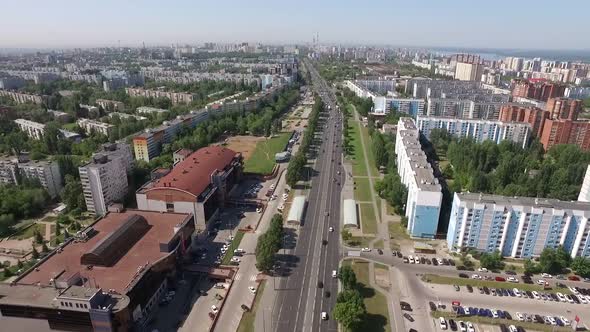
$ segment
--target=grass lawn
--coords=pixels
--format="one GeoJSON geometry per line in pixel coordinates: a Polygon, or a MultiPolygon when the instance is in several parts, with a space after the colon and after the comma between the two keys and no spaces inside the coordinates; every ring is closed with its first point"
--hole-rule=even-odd
{"type": "Polygon", "coordinates": [[[238,248],[241,241],[245,233],[240,231],[238,231],[235,235],[233,240],[229,247],[222,260],[222,264],[226,265],[230,263],[230,261],[233,256],[233,254],[234,250],[238,248]]]}
{"type": "Polygon", "coordinates": [[[78,124],[76,123],[67,123],[62,125],[62,128],[66,130],[73,131],[77,128],[78,128],[78,124]]]}
{"type": "Polygon", "coordinates": [[[349,128],[350,142],[352,153],[352,168],[354,176],[368,176],[368,172],[366,167],[365,160],[364,161],[365,156],[360,139],[359,123],[351,120],[349,123],[349,128]]]}
{"type": "Polygon", "coordinates": [[[250,311],[243,314],[236,332],[255,332],[254,326],[255,318],[258,307],[266,284],[266,280],[262,280],[260,284],[256,293],[256,296],[254,301],[253,306],[250,311]]]}
{"type": "Polygon", "coordinates": [[[372,190],[370,184],[369,179],[367,178],[360,178],[356,177],[358,178],[354,178],[355,186],[354,193],[354,197],[357,202],[368,202],[372,201],[371,190],[372,190]]]}
{"type": "Polygon", "coordinates": [[[258,142],[254,151],[249,159],[245,161],[244,170],[246,172],[264,174],[269,174],[272,170],[275,164],[275,154],[282,151],[286,146],[292,133],[282,133],[275,137],[264,141],[258,142]]]}
{"type": "Polygon", "coordinates": [[[366,203],[359,204],[361,221],[363,234],[377,234],[377,223],[374,209],[372,204],[366,203]]]}
{"type": "Polygon", "coordinates": [[[385,249],[384,246],[384,241],[381,239],[374,242],[373,247],[377,249],[385,249]]]}
{"type": "Polygon", "coordinates": [[[366,149],[365,152],[368,159],[370,176],[378,176],[379,172],[376,166],[375,165],[375,158],[373,153],[371,136],[370,138],[368,131],[368,128],[359,123],[359,125],[361,129],[361,134],[362,134],[366,149]]]}
{"type": "Polygon", "coordinates": [[[390,204],[386,202],[385,205],[386,203],[386,213],[389,215],[396,215],[394,208],[390,204]]]}
{"type": "MultiPolygon", "coordinates": [[[[537,331],[548,331],[546,332],[561,331],[565,332],[568,331],[572,331],[571,327],[561,327],[542,324],[530,322],[523,322],[515,320],[499,319],[495,319],[487,317],[473,316],[461,316],[460,320],[464,321],[468,321],[479,324],[483,324],[499,326],[500,324],[520,326],[526,330],[537,331]]],[[[433,317],[437,318],[440,317],[451,318],[457,320],[456,314],[452,312],[444,311],[435,311],[431,313],[433,317]]]]}
{"type": "Polygon", "coordinates": [[[389,266],[388,266],[384,264],[378,263],[374,263],[375,265],[374,264],[375,269],[378,269],[389,270],[389,266]]]}
{"type": "Polygon", "coordinates": [[[388,226],[389,230],[390,239],[400,240],[405,239],[410,239],[410,237],[407,233],[406,229],[402,226],[400,222],[390,222],[388,226]]]}
{"type": "Polygon", "coordinates": [[[391,331],[390,326],[390,320],[388,316],[388,305],[386,296],[370,287],[369,276],[369,267],[367,262],[355,260],[350,263],[356,275],[360,293],[364,300],[365,305],[367,309],[367,316],[365,320],[361,325],[359,329],[361,331],[370,331],[374,332],[385,331],[391,331]]]}
{"type": "Polygon", "coordinates": [[[347,245],[351,247],[357,247],[359,248],[364,247],[368,247],[370,242],[376,237],[371,237],[367,236],[361,237],[353,236],[350,241],[346,242],[347,245]]]}
{"type": "MultiPolygon", "coordinates": [[[[496,288],[505,288],[510,289],[517,288],[520,290],[529,291],[552,292],[560,292],[564,294],[571,294],[570,290],[566,288],[544,289],[540,286],[535,284],[513,283],[509,282],[501,282],[482,280],[477,280],[465,278],[441,276],[430,274],[425,274],[422,278],[423,281],[438,284],[443,284],[464,286],[469,285],[476,287],[482,287],[484,286],[496,288]]],[[[463,272],[465,273],[470,274],[470,272],[463,272]]]]}
{"type": "Polygon", "coordinates": [[[18,240],[22,240],[33,237],[35,230],[38,230],[43,236],[45,233],[45,225],[38,224],[34,224],[31,226],[26,228],[22,228],[16,233],[11,237],[14,238],[18,240]]]}

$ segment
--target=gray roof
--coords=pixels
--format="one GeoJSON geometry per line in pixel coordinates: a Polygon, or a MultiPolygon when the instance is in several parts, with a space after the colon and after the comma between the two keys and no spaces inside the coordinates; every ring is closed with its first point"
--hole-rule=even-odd
{"type": "Polygon", "coordinates": [[[564,201],[556,199],[527,197],[494,195],[488,194],[463,192],[456,194],[460,200],[469,203],[494,204],[512,206],[528,206],[540,208],[550,208],[564,210],[573,210],[588,211],[590,214],[590,202],[570,201],[564,201]]]}

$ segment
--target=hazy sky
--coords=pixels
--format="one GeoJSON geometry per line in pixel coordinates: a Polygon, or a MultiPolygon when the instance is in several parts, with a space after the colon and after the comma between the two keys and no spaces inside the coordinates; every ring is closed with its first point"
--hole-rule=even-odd
{"type": "Polygon", "coordinates": [[[61,47],[107,45],[124,45],[137,46],[144,42],[148,45],[213,41],[233,42],[244,41],[275,42],[311,42],[314,33],[319,31],[320,41],[329,42],[402,45],[504,48],[590,49],[590,0],[584,0],[402,0],[300,0],[296,1],[264,0],[68,0],[0,0],[0,47],[61,47]]]}

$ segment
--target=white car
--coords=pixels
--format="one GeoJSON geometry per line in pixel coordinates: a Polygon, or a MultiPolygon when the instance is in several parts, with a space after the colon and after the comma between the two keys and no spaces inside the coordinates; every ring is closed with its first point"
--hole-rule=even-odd
{"type": "Polygon", "coordinates": [[[328,319],[327,314],[326,312],[322,312],[321,314],[321,318],[322,320],[326,320],[328,319]]]}
{"type": "Polygon", "coordinates": [[[337,270],[333,270],[332,272],[332,276],[333,278],[337,278],[337,270]]]}
{"type": "Polygon", "coordinates": [[[256,208],[256,212],[259,213],[263,212],[262,211],[262,209],[260,208],[256,208]]]}
{"type": "Polygon", "coordinates": [[[363,248],[360,250],[363,252],[371,252],[371,249],[367,247],[363,248]]]}
{"type": "Polygon", "coordinates": [[[283,193],[282,195],[283,199],[288,198],[289,195],[287,193],[283,193]]]}
{"type": "Polygon", "coordinates": [[[240,261],[241,260],[237,257],[232,257],[231,260],[231,262],[239,263],[240,261]]]}
{"type": "Polygon", "coordinates": [[[467,324],[468,332],[475,332],[475,329],[473,323],[469,322],[467,322],[467,324]]]}
{"type": "Polygon", "coordinates": [[[219,311],[219,307],[218,309],[215,305],[212,305],[211,308],[212,312],[215,314],[219,311]]]}
{"type": "Polygon", "coordinates": [[[408,259],[410,264],[414,264],[414,257],[413,256],[409,256],[408,259]]]}
{"type": "Polygon", "coordinates": [[[441,329],[443,330],[447,330],[448,326],[446,320],[445,321],[444,317],[439,317],[439,324],[441,329]]]}
{"type": "Polygon", "coordinates": [[[270,189],[275,189],[275,184],[274,183],[270,185],[270,189]]]}
{"type": "Polygon", "coordinates": [[[547,316],[547,319],[550,321],[551,325],[555,325],[553,326],[557,325],[557,322],[554,317],[550,316],[547,316]]]}
{"type": "Polygon", "coordinates": [[[249,286],[248,288],[252,293],[256,293],[256,288],[253,286],[249,286]]]}
{"type": "Polygon", "coordinates": [[[516,326],[514,325],[510,325],[509,327],[509,331],[512,332],[518,332],[518,330],[516,326]]]}
{"type": "Polygon", "coordinates": [[[541,277],[542,276],[544,278],[550,279],[554,277],[550,274],[546,273],[542,273],[541,277]]]}
{"type": "Polygon", "coordinates": [[[568,303],[574,303],[574,301],[572,297],[568,294],[566,294],[564,295],[568,303]]]}
{"type": "Polygon", "coordinates": [[[467,332],[467,327],[465,323],[466,322],[460,321],[459,320],[458,324],[460,328],[460,331],[463,332],[467,332]]]}
{"type": "Polygon", "coordinates": [[[570,286],[568,286],[568,288],[573,294],[577,295],[579,294],[578,290],[574,287],[570,286]]]}
{"type": "Polygon", "coordinates": [[[587,301],[586,296],[581,295],[583,296],[581,296],[579,295],[577,296],[579,300],[582,304],[588,304],[588,299],[587,301]]]}
{"type": "Polygon", "coordinates": [[[514,293],[516,297],[520,297],[522,296],[521,293],[518,288],[514,288],[513,290],[513,294],[514,293]]]}
{"type": "Polygon", "coordinates": [[[570,321],[565,317],[563,316],[561,316],[559,317],[561,321],[562,321],[565,326],[569,326],[570,325],[570,321]]]}
{"type": "Polygon", "coordinates": [[[470,315],[471,313],[469,307],[463,307],[465,314],[466,315],[470,315]]]}
{"type": "Polygon", "coordinates": [[[489,269],[485,268],[482,267],[478,269],[478,272],[488,272],[488,270],[489,269]]]}
{"type": "Polygon", "coordinates": [[[279,211],[283,211],[284,209],[284,205],[282,204],[278,206],[277,209],[279,211]]]}
{"type": "Polygon", "coordinates": [[[567,300],[563,294],[559,292],[557,292],[556,295],[562,303],[563,302],[567,302],[567,300]]]}
{"type": "Polygon", "coordinates": [[[477,274],[473,274],[471,277],[472,279],[481,280],[482,278],[481,276],[477,274]]]}
{"type": "Polygon", "coordinates": [[[519,322],[520,321],[525,321],[525,319],[522,313],[518,312],[516,312],[516,316],[519,322]]]}
{"type": "Polygon", "coordinates": [[[491,309],[491,311],[493,318],[497,318],[499,317],[497,309],[491,309]]]}
{"type": "Polygon", "coordinates": [[[329,232],[333,232],[334,230],[334,229],[331,225],[329,228],[329,232]]]}
{"type": "Polygon", "coordinates": [[[547,284],[547,282],[543,279],[539,279],[538,281],[537,279],[537,284],[541,285],[543,286],[547,284]]]}
{"type": "Polygon", "coordinates": [[[520,281],[516,278],[514,277],[508,277],[506,280],[510,282],[517,283],[520,281]]]}
{"type": "Polygon", "coordinates": [[[541,298],[538,292],[536,291],[532,291],[532,294],[535,299],[541,299],[541,298]]]}

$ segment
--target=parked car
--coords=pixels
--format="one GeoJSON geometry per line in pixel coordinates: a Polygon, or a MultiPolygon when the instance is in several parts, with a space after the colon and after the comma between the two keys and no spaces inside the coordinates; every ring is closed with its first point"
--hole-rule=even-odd
{"type": "Polygon", "coordinates": [[[411,322],[414,322],[414,318],[409,314],[408,313],[404,313],[403,316],[405,318],[411,322]]]}

